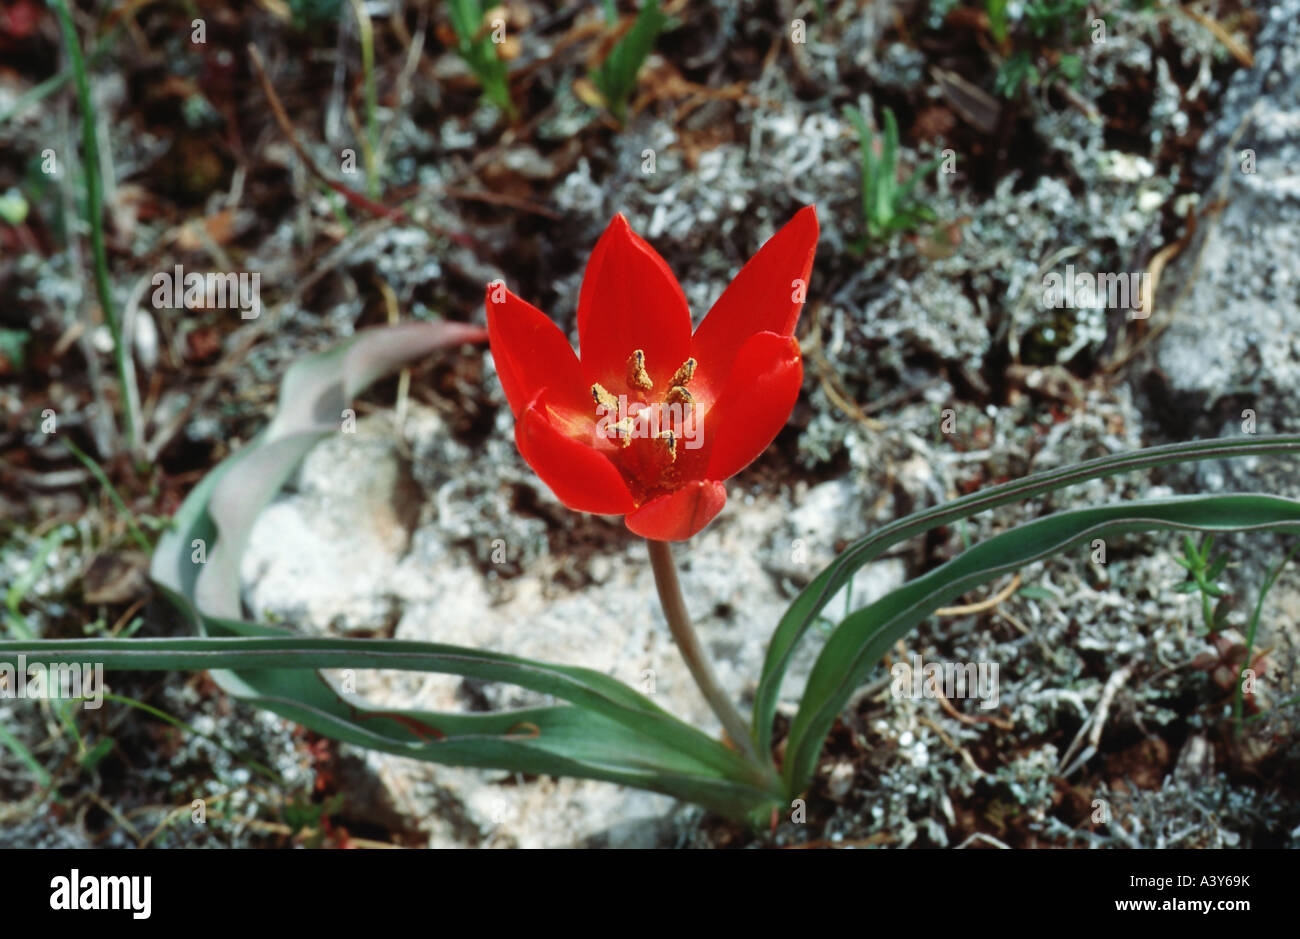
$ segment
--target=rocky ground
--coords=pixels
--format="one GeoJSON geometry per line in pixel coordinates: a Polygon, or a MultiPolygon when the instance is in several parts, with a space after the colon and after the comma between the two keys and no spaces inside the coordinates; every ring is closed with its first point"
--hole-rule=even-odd
{"type": "MultiPolygon", "coordinates": [[[[1300,3],[1245,8],[1226,0],[1197,7],[1106,5],[1106,41],[1080,44],[1077,80],[1051,79],[1008,99],[993,94],[1000,60],[981,3],[671,4],[681,24],[659,39],[625,128],[600,117],[573,91],[603,21],[596,3],[548,16],[540,4],[508,3],[520,122],[481,102],[434,11],[427,43],[404,81],[409,48],[378,9],[390,200],[412,199],[411,223],[344,213],[314,185],[262,106],[241,43],[257,40],[304,145],[323,166],[351,137],[344,118],[358,63],[354,25],[300,33],[261,10],[213,18],[214,48],[188,61],[174,21],[146,16],[130,35],[141,62],[111,52],[94,67],[117,183],[109,194],[114,289],[128,306],[138,280],[176,263],[262,270],[268,314],[251,326],[220,312],[156,311],[135,302],[134,354],[157,456],[148,474],[117,458],[94,389],[110,382],[103,327],[76,328],[94,304],[86,258],[64,246],[56,198],[0,263],[0,325],[29,330],[25,360],[0,373],[3,408],[0,579],[12,584],[9,613],[39,636],[174,632],[175,620],[143,582],[122,513],[38,423],[45,407],[103,464],[150,535],[200,476],[265,425],[287,364],[390,315],[482,321],[482,284],[499,277],[571,332],[585,255],[618,211],[668,259],[698,318],[744,261],[799,206],[816,203],[823,230],[800,334],[807,378],[790,424],[760,461],[729,482],[727,510],[678,554],[688,605],[729,693],[748,704],[771,631],[790,599],[849,542],[889,520],[1008,478],[1113,452],[1203,436],[1300,430],[1300,295],[1294,273],[1300,133],[1300,3]],[[938,222],[860,253],[859,150],[843,105],[898,113],[907,171],[951,148],[959,170],[921,183],[938,222]],[[1069,263],[1081,270],[1157,272],[1155,309],[1142,321],[1113,310],[1044,310],[1042,276],[1069,263]],[[169,113],[211,109],[182,130],[162,128],[169,113]],[[793,18],[806,19],[807,43],[788,42],[793,18]]],[[[114,705],[70,724],[53,709],[0,700],[0,719],[32,761],[0,748],[0,844],[624,846],[1298,846],[1295,719],[1300,574],[1286,566],[1261,607],[1261,716],[1239,737],[1228,721],[1232,663],[1263,581],[1294,540],[1259,536],[1220,539],[1236,609],[1216,642],[1204,634],[1198,597],[1177,593],[1179,538],[1149,535],[1110,545],[1105,565],[1068,555],[1020,571],[1021,588],[987,610],[934,617],[896,655],[1001,663],[1000,706],[991,722],[868,684],[836,723],[808,800],[808,821],[758,835],[667,798],[607,784],[441,767],[334,744],[226,698],[204,676],[120,675],[113,688],[185,723],[114,705]],[[1079,762],[1090,717],[1107,701],[1094,755],[1079,762]],[[216,805],[206,826],[188,822],[191,798],[216,805]]],[[[657,605],[644,546],[617,521],[566,511],[523,463],[488,351],[440,355],[414,373],[407,398],[388,380],[362,398],[357,432],[324,440],[257,524],[241,568],[248,615],[315,634],[437,640],[595,668],[627,682],[711,733],[719,730],[680,662],[657,605]]],[[[994,532],[1061,507],[1198,490],[1300,491],[1300,471],[1286,461],[1240,460],[1097,481],[914,540],[864,569],[827,615],[857,607],[994,532]]],[[[384,706],[479,710],[537,703],[520,689],[408,673],[365,672],[357,689],[384,706]]],[[[75,98],[54,109],[30,109],[0,124],[1,177],[67,129],[75,98]]],[[[45,72],[19,59],[0,75],[0,115],[45,72]]],[[[814,636],[790,670],[780,714],[790,716],[816,649],[814,636]]],[[[412,35],[426,22],[413,6],[403,19],[412,35]]]]}

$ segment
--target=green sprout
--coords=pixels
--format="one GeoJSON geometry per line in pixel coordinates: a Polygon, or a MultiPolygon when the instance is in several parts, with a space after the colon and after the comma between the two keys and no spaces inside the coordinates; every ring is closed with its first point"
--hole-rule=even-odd
{"type": "MultiPolygon", "coordinates": [[[[1240,736],[1245,723],[1263,714],[1258,714],[1248,717],[1244,717],[1244,702],[1247,673],[1254,666],[1254,650],[1257,637],[1260,617],[1267,594],[1272,588],[1284,568],[1295,556],[1300,549],[1300,541],[1291,549],[1266,577],[1259,590],[1254,610],[1248,625],[1244,653],[1238,675],[1234,698],[1233,712],[1236,725],[1236,734],[1240,736]]],[[[1296,701],[1292,699],[1277,706],[1284,707],[1296,701]]]]}
{"type": "MultiPolygon", "coordinates": [[[[1079,51],[1098,24],[1104,29],[1105,19],[1090,0],[1034,0],[1015,6],[1007,0],[985,0],[984,5],[988,20],[988,32],[1003,57],[994,81],[995,92],[1008,99],[1014,98],[1025,87],[1033,88],[1057,78],[1070,85],[1078,85],[1083,73],[1083,62],[1079,51]],[[1045,69],[1043,62],[1055,63],[1045,69]]],[[[1129,0],[1128,7],[1136,12],[1150,7],[1146,0],[1129,0]]]]}
{"type": "Polygon", "coordinates": [[[936,159],[919,168],[901,186],[898,181],[898,127],[892,111],[886,107],[883,111],[884,138],[877,138],[871,131],[861,113],[853,106],[846,106],[845,113],[857,130],[860,141],[863,212],[867,235],[855,246],[859,251],[870,241],[883,240],[898,232],[917,229],[922,223],[936,221],[936,215],[927,205],[913,197],[913,191],[920,180],[938,166],[942,159],[936,159]]]}
{"type": "Polygon", "coordinates": [[[452,25],[458,40],[457,51],[482,86],[484,98],[496,105],[513,118],[516,112],[510,93],[506,64],[499,56],[490,30],[483,23],[485,10],[481,0],[450,0],[449,6],[452,25]]]}
{"type": "Polygon", "coordinates": [[[1179,593],[1199,592],[1201,597],[1202,617],[1208,634],[1214,634],[1225,626],[1231,601],[1229,591],[1217,581],[1228,565],[1228,557],[1222,554],[1210,558],[1214,537],[1210,535],[1204,538],[1199,549],[1193,542],[1190,536],[1183,536],[1184,554],[1173,559],[1188,572],[1188,578],[1174,588],[1179,593]],[[1211,599],[1218,599],[1218,603],[1212,606],[1211,599]]]}
{"type": "MultiPolygon", "coordinates": [[[[1038,65],[1038,47],[1044,43],[1050,43],[1059,49],[1079,46],[1084,40],[1089,22],[1087,12],[1090,0],[1034,0],[1015,10],[1016,18],[1007,0],[986,0],[985,7],[989,22],[989,33],[998,45],[1005,47],[1009,44],[1014,49],[999,68],[995,80],[995,91],[1009,99],[1015,97],[1022,87],[1035,87],[1045,79],[1038,65]]],[[[1058,75],[1071,84],[1077,83],[1082,73],[1081,58],[1075,54],[1063,54],[1049,75],[1058,75]]]]}
{"type": "Polygon", "coordinates": [[[600,66],[591,75],[591,80],[601,94],[612,116],[621,124],[625,121],[628,101],[635,86],[638,74],[659,36],[670,24],[670,18],[662,13],[656,0],[647,0],[641,6],[634,24],[612,49],[600,66]]]}
{"type": "Polygon", "coordinates": [[[1041,76],[1032,56],[1028,50],[1022,49],[1017,51],[1000,66],[994,80],[995,91],[1009,99],[1015,97],[1022,86],[1035,87],[1041,82],[1041,76]]]}
{"type": "Polygon", "coordinates": [[[989,31],[995,41],[1000,44],[1005,42],[1009,36],[1010,26],[1008,7],[1008,0],[986,0],[986,11],[989,22],[989,31]]]}

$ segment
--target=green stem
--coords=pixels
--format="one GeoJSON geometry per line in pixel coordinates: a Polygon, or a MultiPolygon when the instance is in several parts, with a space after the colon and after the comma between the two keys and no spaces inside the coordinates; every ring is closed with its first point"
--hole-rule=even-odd
{"type": "Polygon", "coordinates": [[[132,537],[144,552],[151,553],[153,548],[148,539],[138,525],[133,513],[100,466],[83,451],[71,440],[65,436],[62,442],[87,469],[103,487],[124,517],[132,537]]]}
{"type": "Polygon", "coordinates": [[[86,213],[90,228],[96,287],[104,318],[110,331],[114,348],[114,358],[122,396],[123,426],[129,452],[134,453],[138,450],[135,422],[135,398],[127,349],[124,344],[121,326],[111,294],[103,226],[103,195],[95,112],[90,92],[85,63],[72,19],[65,0],[48,0],[58,16],[74,75],[82,121],[83,168],[86,191],[86,213]]]}
{"type": "Polygon", "coordinates": [[[731,702],[716,677],[708,656],[691,623],[681,590],[669,543],[647,539],[650,558],[662,607],[671,633],[683,658],[703,696],[724,727],[732,743],[748,761],[767,772],[767,766],[759,758],[752,743],[752,731],[731,702]]]}
{"type": "Polygon", "coordinates": [[[215,736],[203,732],[162,710],[133,698],[104,691],[103,700],[119,703],[145,712],[159,719],[182,731],[204,739],[208,741],[247,765],[272,782],[283,785],[284,780],[279,773],[238,750],[228,745],[215,736]]]}
{"type": "Polygon", "coordinates": [[[377,165],[378,136],[376,122],[377,101],[374,71],[374,50],[372,21],[362,0],[351,0],[358,25],[362,57],[366,131],[362,142],[367,174],[367,193],[372,198],[377,198],[380,190],[379,169],[377,165]]]}
{"type": "Polygon", "coordinates": [[[1246,638],[1244,656],[1239,672],[1234,698],[1234,716],[1237,736],[1241,734],[1244,721],[1244,684],[1247,670],[1253,667],[1253,652],[1256,640],[1258,627],[1264,601],[1283,569],[1300,550],[1300,543],[1297,543],[1284,557],[1280,563],[1268,574],[1259,592],[1253,614],[1249,623],[1246,638]]]}

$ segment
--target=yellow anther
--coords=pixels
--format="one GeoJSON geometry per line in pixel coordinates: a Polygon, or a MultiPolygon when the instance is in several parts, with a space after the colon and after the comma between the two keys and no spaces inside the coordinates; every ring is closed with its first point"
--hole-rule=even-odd
{"type": "Polygon", "coordinates": [[[669,404],[677,403],[681,403],[685,405],[694,405],[694,400],[692,394],[684,387],[680,385],[673,385],[665,397],[665,402],[669,404]]]}
{"type": "Polygon", "coordinates": [[[676,442],[674,433],[671,431],[662,431],[659,435],[657,439],[663,449],[667,453],[670,463],[675,462],[676,452],[676,442]]]}
{"type": "Polygon", "coordinates": [[[619,406],[618,398],[608,391],[600,383],[594,383],[591,389],[593,397],[596,403],[606,409],[616,411],[619,406]]]}
{"type": "Polygon", "coordinates": [[[635,426],[634,420],[625,418],[616,422],[611,426],[619,435],[621,439],[621,444],[623,448],[628,447],[632,442],[635,426]]]}
{"type": "Polygon", "coordinates": [[[652,389],[653,385],[645,366],[645,355],[643,350],[638,349],[634,351],[628,360],[627,367],[628,382],[629,386],[643,391],[648,391],[652,389]]]}
{"type": "Polygon", "coordinates": [[[670,386],[683,386],[689,383],[693,376],[694,371],[696,367],[696,361],[693,357],[687,359],[677,370],[669,382],[670,386]]]}

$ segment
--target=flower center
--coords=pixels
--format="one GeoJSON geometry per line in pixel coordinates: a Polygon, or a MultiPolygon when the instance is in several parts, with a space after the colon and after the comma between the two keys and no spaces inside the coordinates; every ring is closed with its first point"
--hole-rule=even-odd
{"type": "Polygon", "coordinates": [[[647,370],[644,350],[637,349],[627,358],[626,393],[617,396],[599,383],[592,384],[591,392],[597,407],[597,436],[619,442],[619,448],[614,457],[625,477],[637,482],[649,492],[671,488],[676,475],[672,470],[682,448],[697,449],[700,439],[695,399],[688,387],[694,375],[697,363],[690,357],[675,371],[662,395],[656,396],[654,384],[647,370]]]}

